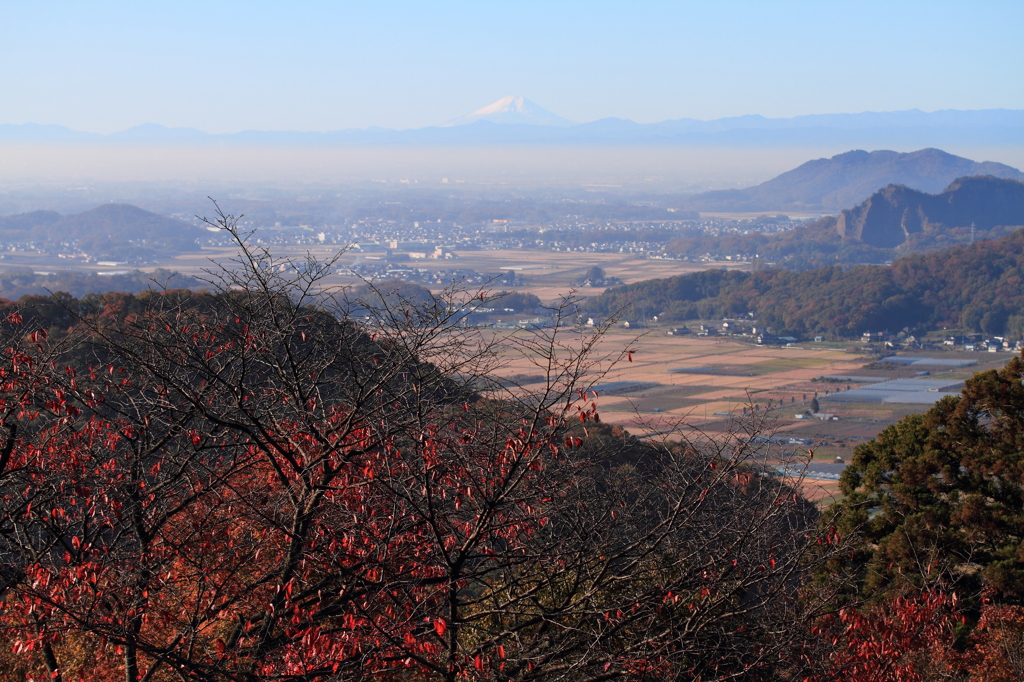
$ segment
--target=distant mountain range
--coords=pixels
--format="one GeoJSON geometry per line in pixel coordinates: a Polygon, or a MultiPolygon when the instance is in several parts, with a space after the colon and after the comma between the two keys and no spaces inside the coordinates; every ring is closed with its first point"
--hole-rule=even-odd
{"type": "Polygon", "coordinates": [[[997,162],[977,162],[950,154],[938,149],[930,148],[908,153],[854,150],[825,159],[812,160],[757,186],[744,189],[711,191],[691,197],[685,203],[686,209],[710,212],[740,212],[817,210],[834,211],[861,202],[879,188],[895,184],[930,193],[939,192],[956,178],[973,175],[989,175],[1001,178],[1024,181],[1024,172],[997,162]]]}
{"type": "Polygon", "coordinates": [[[775,119],[752,115],[711,120],[681,119],[644,124],[617,118],[607,118],[577,125],[523,98],[509,96],[473,113],[438,126],[406,130],[376,128],[315,132],[249,130],[236,133],[212,134],[192,128],[170,128],[150,123],[107,135],[75,131],[59,125],[0,124],[0,142],[33,143],[138,144],[210,145],[215,144],[302,146],[389,144],[622,144],[712,146],[782,145],[829,145],[881,147],[1024,144],[1024,110],[924,111],[875,112],[812,115],[775,119]]]}
{"type": "Polygon", "coordinates": [[[93,209],[72,215],[64,215],[51,211],[40,211],[0,217],[0,242],[23,244],[32,243],[50,248],[74,244],[78,250],[96,258],[123,261],[135,260],[159,254],[165,255],[200,250],[196,240],[206,235],[204,230],[177,220],[158,215],[130,205],[105,204],[93,209]]]}

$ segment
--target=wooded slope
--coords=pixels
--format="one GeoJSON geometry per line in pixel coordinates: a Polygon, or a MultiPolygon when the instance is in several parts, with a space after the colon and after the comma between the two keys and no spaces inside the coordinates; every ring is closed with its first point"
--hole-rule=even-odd
{"type": "Polygon", "coordinates": [[[915,254],[898,259],[890,266],[823,267],[798,273],[774,269],[752,273],[714,270],[640,282],[610,289],[586,303],[588,315],[609,315],[621,310],[628,318],[642,308],[669,321],[741,317],[752,311],[759,323],[796,334],[827,334],[849,338],[870,330],[961,326],[991,334],[1022,335],[1024,324],[1024,230],[995,241],[983,241],[927,254],[915,254]]]}

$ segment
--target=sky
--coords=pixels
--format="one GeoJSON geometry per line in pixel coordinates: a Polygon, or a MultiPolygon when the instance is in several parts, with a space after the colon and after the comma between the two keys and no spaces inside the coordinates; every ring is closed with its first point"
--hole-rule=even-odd
{"type": "Polygon", "coordinates": [[[413,128],[440,124],[512,93],[579,123],[614,116],[644,123],[677,118],[711,119],[748,114],[783,117],[807,114],[871,111],[1008,108],[1024,110],[1024,2],[1017,0],[928,1],[662,1],[476,0],[470,2],[374,0],[370,2],[148,1],[71,2],[0,0],[0,123],[51,123],[104,134],[147,122],[197,128],[215,133],[245,130],[333,130],[370,127],[413,128]]]}

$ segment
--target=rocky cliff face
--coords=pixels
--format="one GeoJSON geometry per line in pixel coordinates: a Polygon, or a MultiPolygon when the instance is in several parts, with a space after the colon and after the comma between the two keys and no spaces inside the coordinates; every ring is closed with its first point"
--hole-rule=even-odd
{"type": "Polygon", "coordinates": [[[843,210],[837,219],[836,228],[843,240],[861,242],[881,248],[893,248],[905,242],[911,234],[922,232],[928,217],[923,205],[931,195],[908,188],[902,185],[890,185],[874,194],[858,206],[852,209],[843,210]]]}
{"type": "Polygon", "coordinates": [[[1024,226],[1024,183],[990,176],[975,176],[957,179],[939,194],[930,194],[899,185],[890,185],[872,195],[857,207],[842,211],[837,220],[836,229],[844,241],[862,243],[881,248],[894,248],[900,246],[917,234],[937,231],[947,228],[964,228],[973,224],[977,230],[984,232],[1000,226],[1024,226]]]}

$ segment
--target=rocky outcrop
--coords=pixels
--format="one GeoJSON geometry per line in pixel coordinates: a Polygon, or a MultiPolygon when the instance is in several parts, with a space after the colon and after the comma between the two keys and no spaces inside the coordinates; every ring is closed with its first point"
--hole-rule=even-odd
{"type": "Polygon", "coordinates": [[[858,242],[881,248],[895,248],[910,240],[913,235],[949,228],[960,228],[974,225],[978,231],[987,231],[1000,226],[1024,226],[1024,183],[990,176],[958,178],[939,194],[930,194],[899,185],[890,185],[875,193],[855,208],[844,210],[837,218],[836,229],[844,242],[858,242]]]}

